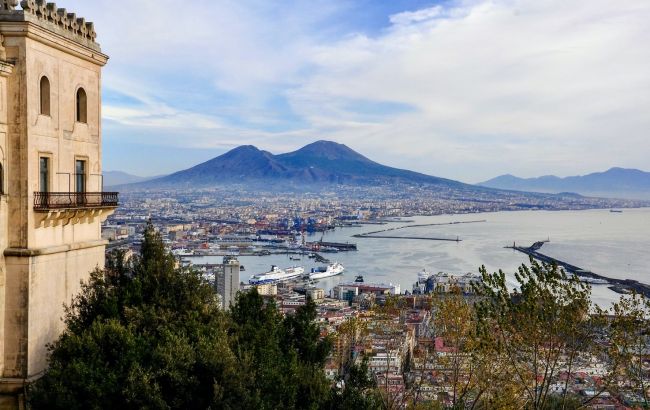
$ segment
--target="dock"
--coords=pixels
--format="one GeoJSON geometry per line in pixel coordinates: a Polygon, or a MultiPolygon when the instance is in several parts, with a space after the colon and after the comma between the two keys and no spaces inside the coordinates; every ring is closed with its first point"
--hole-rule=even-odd
{"type": "Polygon", "coordinates": [[[320,241],[316,243],[319,247],[321,247],[334,248],[340,251],[356,251],[358,246],[354,243],[348,243],[328,242],[320,241]]]}
{"type": "Polygon", "coordinates": [[[517,246],[513,242],[513,246],[506,246],[505,248],[514,250],[525,254],[539,261],[550,264],[554,264],[562,268],[567,272],[575,275],[581,278],[588,278],[602,280],[610,284],[609,288],[618,293],[626,293],[635,292],[650,298],[650,285],[646,284],[630,279],[619,279],[607,277],[581,268],[569,263],[549,256],[541,253],[539,251],[547,241],[539,241],[528,247],[517,246]]]}

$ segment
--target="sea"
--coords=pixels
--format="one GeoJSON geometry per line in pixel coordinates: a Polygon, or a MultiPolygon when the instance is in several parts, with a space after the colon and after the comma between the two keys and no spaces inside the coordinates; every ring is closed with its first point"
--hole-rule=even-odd
{"type": "MultiPolygon", "coordinates": [[[[399,284],[402,292],[411,290],[419,272],[425,269],[430,273],[445,272],[453,274],[477,273],[482,265],[492,272],[503,270],[511,284],[515,284],[514,273],[521,264],[528,263],[528,256],[507,248],[512,245],[529,246],[538,241],[547,241],[540,252],[596,273],[613,278],[633,279],[650,284],[650,207],[612,212],[607,210],[559,211],[524,211],[411,217],[381,225],[339,228],[324,234],[314,234],[307,240],[357,243],[358,252],[323,253],[328,259],[342,263],[346,269],[344,275],[319,281],[318,285],[328,291],[338,283],[352,281],[361,274],[366,282],[399,284]],[[441,238],[461,241],[446,241],[403,239],[357,238],[353,235],[388,229],[382,235],[404,238],[441,238]]],[[[298,265],[308,271],[319,264],[305,256],[300,260],[293,260],[285,254],[265,256],[242,256],[238,259],[246,269],[240,277],[245,283],[254,274],[268,271],[273,264],[283,268],[298,265]]],[[[608,307],[621,296],[610,290],[607,285],[592,285],[592,301],[602,307],[608,307]]],[[[220,263],[222,257],[194,257],[189,259],[196,263],[220,263]]]]}

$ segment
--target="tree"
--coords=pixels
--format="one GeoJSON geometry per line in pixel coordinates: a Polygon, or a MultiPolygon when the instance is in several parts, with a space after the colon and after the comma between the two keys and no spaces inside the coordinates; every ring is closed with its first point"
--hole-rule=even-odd
{"type": "Polygon", "coordinates": [[[640,399],[636,400],[645,408],[650,407],[648,392],[648,377],[650,373],[645,365],[645,360],[649,354],[650,338],[650,300],[641,295],[633,294],[621,297],[620,301],[612,306],[613,317],[611,321],[609,357],[616,376],[615,383],[619,390],[634,394],[640,399]]]}
{"type": "Polygon", "coordinates": [[[331,349],[331,341],[320,337],[315,304],[311,302],[284,318],[272,302],[266,303],[256,291],[241,294],[229,313],[222,311],[212,288],[196,271],[177,267],[174,257],[166,251],[159,233],[149,224],[146,229],[140,255],[128,263],[120,252],[108,261],[106,270],[93,272],[88,283],[82,285],[82,292],[66,310],[66,331],[50,347],[50,366],[45,375],[30,388],[30,404],[37,409],[101,409],[105,408],[136,409],[208,409],[316,409],[330,404],[330,386],[322,369],[331,349]]]}
{"type": "Polygon", "coordinates": [[[339,370],[339,374],[346,375],[351,371],[351,367],[354,363],[355,358],[353,353],[355,348],[358,344],[363,343],[368,333],[367,322],[356,317],[351,317],[338,326],[336,338],[336,342],[338,347],[336,360],[339,370]]]}
{"type": "Polygon", "coordinates": [[[476,380],[475,367],[475,359],[474,354],[477,347],[474,330],[476,322],[474,316],[474,310],[467,300],[462,297],[460,290],[456,289],[451,295],[438,301],[435,311],[436,312],[434,321],[437,337],[443,341],[447,350],[444,355],[436,356],[438,363],[447,374],[452,406],[459,406],[467,401],[467,395],[473,391],[476,380]]]}
{"type": "Polygon", "coordinates": [[[243,373],[250,375],[249,386],[248,408],[272,409],[279,408],[319,408],[329,401],[330,389],[322,367],[331,350],[331,342],[327,339],[321,339],[318,326],[314,322],[316,315],[315,305],[311,302],[297,309],[296,313],[283,319],[273,302],[266,303],[254,289],[247,293],[240,294],[230,313],[231,319],[229,331],[232,349],[235,353],[238,365],[243,373]]]}
{"type": "Polygon", "coordinates": [[[359,409],[370,410],[377,410],[382,409],[383,402],[374,380],[369,373],[367,357],[364,357],[360,363],[355,363],[350,366],[346,377],[343,381],[341,388],[334,388],[332,391],[332,401],[328,407],[333,410],[355,410],[359,409]]]}
{"type": "Polygon", "coordinates": [[[176,269],[173,257],[165,251],[160,235],[149,224],[145,232],[140,256],[128,263],[119,255],[108,263],[106,270],[92,273],[89,282],[82,285],[82,291],[66,310],[66,329],[59,339],[49,346],[49,368],[43,377],[30,388],[30,403],[33,408],[61,409],[140,408],[170,409],[177,408],[236,408],[247,397],[243,374],[238,371],[236,358],[229,349],[226,316],[220,309],[213,290],[197,273],[186,269],[176,269]]]}
{"type": "MultiPolygon", "coordinates": [[[[531,258],[531,266],[522,265],[515,275],[517,286],[512,290],[507,283],[503,272],[488,274],[483,266],[482,271],[482,283],[477,286],[478,294],[483,298],[477,305],[479,324],[486,339],[486,345],[494,349],[496,355],[507,360],[507,372],[511,377],[515,395],[525,399],[523,406],[533,409],[547,409],[552,385],[557,382],[559,371],[566,371],[571,376],[576,358],[581,354],[590,354],[596,348],[593,325],[590,320],[590,288],[576,277],[569,277],[555,265],[539,263],[531,258]]],[[[570,399],[564,394],[561,402],[566,402],[570,399]]]]}

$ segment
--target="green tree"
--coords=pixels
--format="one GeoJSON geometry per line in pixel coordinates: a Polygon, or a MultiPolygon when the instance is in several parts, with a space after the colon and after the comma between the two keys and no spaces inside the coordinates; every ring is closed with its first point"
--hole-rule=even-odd
{"type": "Polygon", "coordinates": [[[297,309],[296,313],[283,318],[273,302],[265,302],[255,290],[240,295],[231,310],[231,322],[230,333],[232,349],[237,358],[237,362],[243,373],[250,375],[249,386],[250,393],[247,402],[250,408],[270,409],[283,408],[317,409],[329,401],[330,387],[322,368],[331,350],[330,339],[321,339],[319,329],[315,321],[317,315],[315,305],[311,302],[297,309]]]}
{"type": "Polygon", "coordinates": [[[329,408],[333,410],[355,410],[359,409],[376,410],[383,408],[383,401],[375,382],[369,373],[367,357],[364,357],[360,363],[356,363],[349,366],[346,376],[336,388],[332,389],[332,399],[329,408]]]}
{"type": "Polygon", "coordinates": [[[315,409],[328,406],[330,400],[330,386],[322,369],[332,347],[329,339],[320,337],[315,304],[311,302],[284,318],[272,302],[266,303],[256,291],[241,294],[229,314],[221,310],[213,289],[196,271],[177,267],[174,257],[166,251],[159,233],[149,224],[146,229],[140,255],[127,262],[119,251],[108,262],[105,270],[92,273],[89,282],[82,285],[82,292],[66,310],[66,330],[50,348],[50,365],[45,375],[30,388],[30,403],[34,409],[143,409],[315,409]]]}
{"type": "Polygon", "coordinates": [[[67,309],[65,320],[66,329],[59,339],[50,346],[49,367],[45,375],[30,388],[30,403],[33,408],[61,409],[146,408],[158,409],[191,408],[236,408],[247,397],[242,373],[238,371],[236,358],[229,349],[226,315],[220,310],[213,289],[197,273],[186,269],[177,269],[173,257],[165,251],[160,235],[149,224],[145,232],[141,255],[127,263],[120,254],[108,263],[105,270],[92,273],[89,282],[82,285],[82,291],[67,309]]]}

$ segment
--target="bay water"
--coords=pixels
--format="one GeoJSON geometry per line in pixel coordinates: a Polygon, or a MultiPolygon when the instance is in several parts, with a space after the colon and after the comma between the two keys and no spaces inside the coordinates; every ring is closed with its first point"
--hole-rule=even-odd
{"type": "MultiPolygon", "coordinates": [[[[630,278],[650,284],[650,208],[624,210],[620,213],[607,210],[567,211],[529,211],[429,216],[418,216],[382,225],[366,225],[359,227],[340,228],[322,235],[324,241],[357,243],[358,251],[322,254],[328,259],[342,263],[346,269],[344,275],[319,281],[318,286],[328,290],[340,282],[354,280],[357,275],[362,275],[366,282],[400,284],[402,292],[410,290],[422,268],[432,273],[443,272],[455,274],[478,273],[479,267],[484,265],[489,271],[503,270],[514,285],[514,273],[521,264],[528,262],[528,256],[504,247],[514,245],[529,246],[538,241],[548,241],[539,252],[605,276],[624,279],[630,278]],[[382,235],[405,237],[430,237],[452,239],[459,238],[461,242],[401,239],[359,238],[352,237],[356,234],[391,229],[382,235]],[[431,225],[397,229],[413,225],[431,225]],[[453,223],[479,221],[472,223],[453,223]]],[[[254,274],[268,271],[272,264],[283,268],[295,265],[304,266],[306,271],[319,265],[311,259],[291,260],[288,255],[244,256],[239,258],[246,269],[240,279],[245,282],[254,274]]],[[[592,285],[593,301],[605,307],[620,297],[605,285],[592,285]]],[[[192,257],[193,263],[220,263],[222,257],[192,257]]],[[[308,237],[309,241],[321,240],[321,233],[308,237]]]]}

